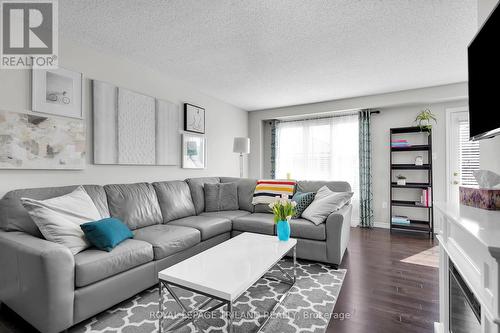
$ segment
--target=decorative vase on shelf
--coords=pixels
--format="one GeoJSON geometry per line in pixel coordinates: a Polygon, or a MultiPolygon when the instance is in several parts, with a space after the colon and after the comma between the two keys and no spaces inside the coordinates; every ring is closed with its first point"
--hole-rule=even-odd
{"type": "Polygon", "coordinates": [[[282,220],[277,222],[277,235],[279,240],[282,241],[287,241],[289,240],[291,231],[289,222],[287,221],[289,220],[282,220]]]}

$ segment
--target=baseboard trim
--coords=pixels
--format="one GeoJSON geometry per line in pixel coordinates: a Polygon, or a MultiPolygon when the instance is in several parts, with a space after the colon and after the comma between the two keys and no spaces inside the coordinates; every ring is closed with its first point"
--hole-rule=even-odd
{"type": "Polygon", "coordinates": [[[374,227],[377,228],[390,229],[390,225],[388,223],[384,222],[379,222],[381,221],[377,222],[378,221],[374,222],[374,227]]]}
{"type": "Polygon", "coordinates": [[[434,333],[444,333],[444,329],[442,324],[438,322],[434,322],[434,333]]]}
{"type": "MultiPolygon", "coordinates": [[[[390,225],[388,223],[382,222],[374,222],[373,227],[375,228],[390,229],[390,225]]],[[[356,226],[351,226],[354,227],[360,227],[359,224],[356,226]]]]}

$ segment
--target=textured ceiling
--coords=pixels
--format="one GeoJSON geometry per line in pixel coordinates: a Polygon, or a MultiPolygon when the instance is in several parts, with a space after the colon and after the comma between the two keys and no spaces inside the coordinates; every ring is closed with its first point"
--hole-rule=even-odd
{"type": "Polygon", "coordinates": [[[59,0],[61,35],[113,54],[119,55],[147,65],[174,79],[185,81],[207,94],[247,110],[251,110],[306,103],[464,81],[467,79],[466,48],[477,28],[477,0],[240,0],[98,0],[59,0]]]}

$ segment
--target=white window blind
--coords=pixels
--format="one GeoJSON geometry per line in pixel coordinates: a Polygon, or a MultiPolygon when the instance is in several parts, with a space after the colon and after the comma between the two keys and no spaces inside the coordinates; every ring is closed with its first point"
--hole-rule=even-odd
{"type": "Polygon", "coordinates": [[[345,181],[349,182],[354,192],[353,201],[353,219],[358,218],[359,192],[359,136],[358,112],[334,117],[284,122],[277,123],[276,130],[276,178],[285,179],[289,175],[291,179],[302,180],[326,180],[345,181]]]}
{"type": "Polygon", "coordinates": [[[459,123],[459,152],[460,180],[462,185],[478,185],[473,175],[473,171],[480,169],[480,147],[479,142],[469,141],[469,122],[466,120],[460,120],[459,123]]]}

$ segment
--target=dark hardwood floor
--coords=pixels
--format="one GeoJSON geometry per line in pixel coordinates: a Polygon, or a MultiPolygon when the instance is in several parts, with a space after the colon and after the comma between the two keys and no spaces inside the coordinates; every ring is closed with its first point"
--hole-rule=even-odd
{"type": "MultiPolygon", "coordinates": [[[[329,333],[389,333],[393,332],[418,333],[433,333],[433,323],[438,320],[438,275],[437,268],[401,262],[401,260],[435,246],[437,242],[430,240],[424,236],[395,232],[391,235],[388,230],[376,228],[372,230],[353,228],[350,243],[341,267],[348,270],[339,298],[335,307],[335,312],[327,331],[329,333]],[[335,317],[343,315],[345,319],[338,319],[335,317]]],[[[4,305],[0,310],[0,333],[36,332],[32,327],[4,305]]]]}
{"type": "Polygon", "coordinates": [[[335,313],[326,332],[333,333],[372,333],[381,332],[429,333],[433,332],[433,323],[439,319],[438,268],[402,262],[402,260],[437,245],[437,241],[432,241],[425,236],[399,232],[390,233],[389,230],[375,228],[371,230],[355,228],[352,232],[351,241],[341,267],[348,270],[345,280],[335,307],[335,313]],[[345,319],[335,318],[343,314],[345,319]]]}

